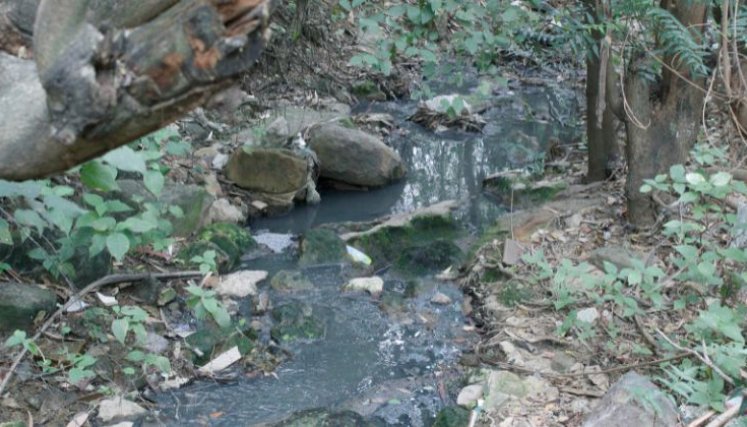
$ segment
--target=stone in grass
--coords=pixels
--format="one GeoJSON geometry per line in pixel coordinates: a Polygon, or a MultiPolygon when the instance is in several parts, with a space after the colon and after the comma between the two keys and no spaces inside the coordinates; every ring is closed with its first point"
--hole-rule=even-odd
{"type": "Polygon", "coordinates": [[[126,399],[121,396],[117,396],[112,398],[101,401],[98,410],[98,416],[102,421],[107,422],[119,420],[130,419],[146,414],[147,410],[136,403],[126,399]]]}
{"type": "Polygon", "coordinates": [[[0,283],[0,334],[12,333],[15,329],[29,330],[33,325],[34,320],[40,312],[52,313],[55,309],[56,300],[56,296],[53,292],[35,285],[13,283],[11,282],[0,283]]]}
{"type": "Polygon", "coordinates": [[[452,303],[452,299],[447,295],[443,293],[439,292],[436,292],[431,299],[430,302],[437,305],[448,305],[452,303]]]}
{"type": "Polygon", "coordinates": [[[678,425],[678,412],[669,397],[647,378],[635,372],[629,372],[615,383],[587,417],[582,426],[587,427],[617,427],[640,426],[661,427],[678,425]]]}
{"type": "Polygon", "coordinates": [[[470,411],[458,406],[450,406],[440,410],[434,422],[433,427],[463,427],[468,425],[470,416],[470,411]]]}
{"type": "Polygon", "coordinates": [[[288,342],[300,339],[317,339],[324,336],[325,330],[323,320],[314,313],[311,305],[299,302],[293,302],[274,308],[271,313],[273,319],[276,323],[271,330],[271,334],[272,338],[279,342],[288,342]]]}
{"type": "Polygon", "coordinates": [[[300,247],[301,253],[299,264],[302,266],[307,266],[332,263],[339,263],[346,259],[347,249],[345,243],[335,232],[325,229],[314,229],[307,232],[302,239],[300,247]]]}

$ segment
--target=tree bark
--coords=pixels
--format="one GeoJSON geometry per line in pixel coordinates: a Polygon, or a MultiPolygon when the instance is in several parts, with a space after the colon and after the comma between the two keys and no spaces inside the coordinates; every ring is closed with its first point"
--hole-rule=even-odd
{"type": "MultiPolygon", "coordinates": [[[[643,54],[635,60],[631,61],[626,78],[625,91],[629,107],[625,121],[627,135],[626,154],[628,169],[626,188],[628,219],[635,226],[647,226],[654,222],[656,215],[654,203],[648,195],[640,193],[640,188],[645,180],[667,172],[672,165],[686,162],[690,151],[697,139],[704,96],[702,89],[706,79],[691,74],[686,66],[677,62],[675,57],[665,58],[660,87],[655,88],[642,70],[651,69],[653,60],[643,54]]],[[[668,9],[685,26],[699,36],[704,28],[707,7],[705,3],[689,1],[672,4],[665,0],[661,6],[668,9]]]]}
{"type": "MultiPolygon", "coordinates": [[[[593,182],[607,179],[611,175],[612,167],[618,156],[616,131],[615,102],[619,96],[616,92],[620,90],[615,83],[616,74],[610,58],[610,48],[603,32],[593,31],[592,37],[598,50],[596,54],[588,56],[586,66],[587,73],[586,88],[586,129],[588,152],[588,168],[586,178],[586,182],[593,182]]],[[[590,24],[597,24],[606,19],[603,3],[587,0],[585,2],[590,24]]]]}
{"type": "Polygon", "coordinates": [[[0,109],[4,114],[0,121],[0,179],[20,180],[41,177],[61,172],[146,134],[181,116],[248,69],[258,57],[269,35],[269,20],[274,0],[148,0],[136,2],[125,0],[42,0],[37,11],[33,37],[34,62],[0,53],[0,109]]]}

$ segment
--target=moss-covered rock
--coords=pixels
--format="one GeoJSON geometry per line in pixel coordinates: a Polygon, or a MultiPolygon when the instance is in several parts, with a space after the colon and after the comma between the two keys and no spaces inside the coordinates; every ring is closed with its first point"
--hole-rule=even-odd
{"type": "Polygon", "coordinates": [[[238,347],[239,351],[242,356],[248,354],[255,346],[257,338],[256,332],[247,326],[236,325],[236,326],[223,329],[210,322],[205,322],[200,329],[186,338],[187,343],[193,351],[192,356],[193,362],[198,365],[202,365],[210,361],[212,357],[228,350],[235,346],[238,347]]]}
{"type": "Polygon", "coordinates": [[[371,233],[362,234],[354,239],[355,244],[361,247],[374,261],[376,269],[391,264],[400,272],[410,275],[420,275],[441,270],[460,260],[462,256],[462,250],[452,242],[458,235],[459,228],[455,221],[449,216],[439,215],[415,217],[405,225],[401,226],[382,227],[371,233]]]}
{"type": "Polygon", "coordinates": [[[291,292],[314,289],[313,283],[300,272],[296,271],[281,270],[275,274],[271,280],[271,287],[276,290],[283,292],[291,292]]]}
{"type": "Polygon", "coordinates": [[[340,262],[345,259],[347,251],[344,241],[333,231],[326,229],[314,229],[307,232],[301,242],[301,257],[299,262],[301,266],[306,266],[340,262]]]}
{"type": "Polygon", "coordinates": [[[298,302],[293,302],[277,307],[272,310],[272,318],[276,323],[271,330],[271,334],[272,338],[279,342],[287,342],[299,339],[317,339],[324,336],[325,330],[323,320],[314,313],[311,305],[298,302]]]}
{"type": "Polygon", "coordinates": [[[451,406],[443,409],[439,412],[434,422],[433,427],[465,427],[469,422],[470,414],[468,410],[458,406],[451,406]]]}
{"type": "Polygon", "coordinates": [[[376,83],[370,80],[366,80],[353,84],[351,88],[351,93],[358,97],[374,101],[386,101],[387,97],[385,93],[380,89],[376,83]]]}
{"type": "Polygon", "coordinates": [[[53,292],[35,285],[12,283],[0,283],[0,334],[7,334],[12,332],[17,329],[28,330],[32,327],[35,319],[40,312],[45,312],[49,314],[55,310],[56,296],[53,292]]]}
{"type": "Polygon", "coordinates": [[[243,254],[257,246],[256,242],[252,238],[247,230],[235,224],[227,223],[216,223],[202,229],[193,242],[180,251],[178,259],[188,265],[194,265],[191,261],[193,257],[203,255],[205,251],[212,250],[216,251],[216,262],[219,272],[224,273],[228,272],[235,268],[240,258],[243,254]]]}

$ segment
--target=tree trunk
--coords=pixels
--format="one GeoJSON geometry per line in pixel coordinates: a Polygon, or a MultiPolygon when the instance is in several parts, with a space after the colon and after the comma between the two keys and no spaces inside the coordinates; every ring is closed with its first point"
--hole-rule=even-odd
{"type": "MultiPolygon", "coordinates": [[[[598,51],[587,58],[586,68],[587,72],[586,89],[586,129],[588,152],[588,169],[586,177],[586,182],[593,182],[607,179],[611,174],[613,166],[618,157],[616,124],[617,125],[616,113],[619,89],[616,84],[616,73],[610,59],[610,52],[609,41],[605,40],[605,34],[599,31],[593,31],[592,36],[598,51]]],[[[588,0],[585,2],[590,24],[597,24],[606,19],[603,3],[588,0]]]]}
{"type": "Polygon", "coordinates": [[[61,172],[146,134],[181,116],[248,69],[258,57],[269,35],[269,19],[274,0],[150,0],[135,2],[128,0],[42,0],[37,12],[33,38],[34,62],[0,52],[0,109],[4,114],[0,121],[0,179],[20,180],[41,177],[61,172]]]}
{"type": "MultiPolygon", "coordinates": [[[[650,71],[646,77],[642,69],[652,70],[653,60],[643,54],[629,64],[625,87],[628,105],[627,116],[625,121],[627,136],[626,153],[628,168],[626,188],[628,219],[635,226],[646,226],[652,224],[656,216],[655,206],[650,197],[639,192],[644,180],[667,172],[672,165],[686,162],[690,151],[697,139],[704,97],[702,89],[705,78],[692,75],[684,64],[679,64],[674,57],[664,58],[665,67],[662,73],[660,87],[654,87],[650,81],[650,71]]],[[[707,9],[705,3],[689,1],[672,5],[666,0],[661,3],[685,26],[700,36],[704,27],[707,9]]]]}
{"type": "MultiPolygon", "coordinates": [[[[603,181],[611,176],[613,166],[619,155],[617,145],[617,134],[616,130],[617,120],[612,108],[607,106],[605,93],[600,87],[600,78],[609,79],[600,73],[601,69],[600,58],[598,56],[587,60],[586,104],[587,114],[586,130],[588,150],[588,169],[586,177],[587,182],[603,181]]],[[[613,68],[607,60],[606,67],[613,68]]],[[[615,71],[608,69],[607,73],[615,71]]]]}

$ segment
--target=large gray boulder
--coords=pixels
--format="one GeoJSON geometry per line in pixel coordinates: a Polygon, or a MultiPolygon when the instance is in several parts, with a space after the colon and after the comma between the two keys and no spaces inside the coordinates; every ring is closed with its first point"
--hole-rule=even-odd
{"type": "Polygon", "coordinates": [[[0,284],[0,336],[12,333],[15,329],[30,330],[37,315],[42,311],[50,314],[56,309],[56,296],[53,292],[35,285],[4,282],[0,284]]]}
{"type": "Polygon", "coordinates": [[[624,427],[637,426],[666,427],[678,425],[678,414],[674,405],[667,395],[663,392],[647,378],[634,372],[629,372],[621,378],[611,387],[603,398],[585,420],[583,427],[624,427]]]}
{"type": "Polygon", "coordinates": [[[308,141],[309,146],[317,155],[321,168],[321,177],[359,186],[372,187],[383,186],[400,179],[406,175],[406,168],[397,152],[383,143],[380,139],[359,130],[347,128],[335,123],[327,123],[312,128],[309,134],[308,141]]]}

